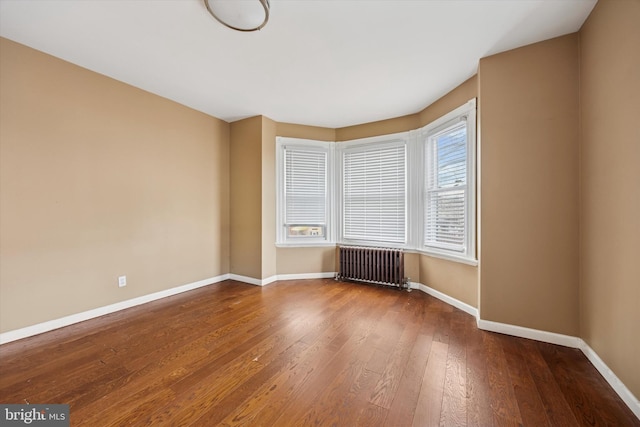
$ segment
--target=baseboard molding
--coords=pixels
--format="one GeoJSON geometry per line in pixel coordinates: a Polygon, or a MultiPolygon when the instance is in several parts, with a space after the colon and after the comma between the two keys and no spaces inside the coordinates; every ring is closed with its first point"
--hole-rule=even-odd
{"type": "Polygon", "coordinates": [[[259,286],[265,286],[279,280],[286,280],[320,278],[334,277],[336,273],[310,273],[306,274],[293,274],[272,276],[266,279],[257,279],[245,276],[233,274],[225,274],[142,296],[75,314],[10,331],[0,333],[0,345],[50,331],[115,312],[160,299],[230,279],[259,286]]]}
{"type": "Polygon", "coordinates": [[[513,325],[480,319],[477,308],[471,306],[434,289],[420,283],[410,282],[410,288],[422,291],[475,317],[479,329],[559,345],[580,349],[583,353],[636,416],[640,420],[640,401],[602,360],[594,350],[582,339],[578,337],[544,331],[513,325]]]}
{"type": "Polygon", "coordinates": [[[632,411],[639,420],[640,418],[640,401],[625,385],[603,361],[593,349],[583,340],[579,338],[580,342],[580,349],[594,366],[611,386],[632,411]]]}
{"type": "Polygon", "coordinates": [[[478,328],[487,331],[495,332],[513,336],[535,340],[548,343],[560,345],[573,348],[580,348],[580,343],[581,339],[577,337],[539,330],[513,325],[485,320],[478,318],[477,321],[478,328]]]}
{"type": "Polygon", "coordinates": [[[558,345],[580,349],[583,353],[635,415],[640,420],[640,401],[634,395],[604,362],[592,348],[582,339],[578,337],[560,334],[523,327],[480,319],[477,319],[478,328],[484,330],[558,345]]]}
{"type": "Polygon", "coordinates": [[[275,275],[264,279],[259,279],[251,277],[234,274],[230,274],[230,279],[258,286],[265,286],[277,281],[324,278],[333,278],[337,274],[334,272],[325,272],[323,273],[312,273],[290,274],[275,275]]]}
{"type": "Polygon", "coordinates": [[[413,289],[417,289],[442,301],[471,315],[477,318],[478,316],[478,312],[476,308],[472,306],[447,295],[430,287],[420,283],[414,282],[410,282],[410,287],[413,289]]]}
{"type": "Polygon", "coordinates": [[[21,339],[47,332],[77,323],[129,308],[149,302],[199,288],[205,286],[223,281],[229,279],[230,274],[225,274],[157,292],[90,310],[37,324],[11,331],[0,333],[0,345],[21,339]]]}
{"type": "Polygon", "coordinates": [[[337,272],[324,272],[322,273],[313,273],[291,274],[282,274],[277,276],[278,281],[295,280],[313,279],[330,278],[335,278],[337,272]]]}
{"type": "Polygon", "coordinates": [[[246,276],[234,274],[229,274],[229,279],[241,282],[258,286],[263,286],[263,283],[261,279],[258,279],[246,276]]]}

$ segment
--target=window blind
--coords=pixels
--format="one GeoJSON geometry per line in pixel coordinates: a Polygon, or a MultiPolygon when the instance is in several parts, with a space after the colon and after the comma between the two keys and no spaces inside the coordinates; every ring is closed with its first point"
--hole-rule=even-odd
{"type": "Polygon", "coordinates": [[[425,157],[426,172],[425,178],[424,217],[424,245],[463,252],[466,250],[466,201],[468,192],[467,177],[467,132],[466,121],[463,120],[429,137],[426,144],[425,157]]]}
{"type": "Polygon", "coordinates": [[[326,226],[327,211],[327,152],[285,147],[284,165],[285,173],[285,189],[284,193],[285,201],[285,226],[300,225],[319,225],[326,226]]]}
{"type": "Polygon", "coordinates": [[[345,150],[343,158],[343,239],[376,242],[406,243],[406,146],[403,142],[391,146],[373,147],[361,147],[345,150]]]}

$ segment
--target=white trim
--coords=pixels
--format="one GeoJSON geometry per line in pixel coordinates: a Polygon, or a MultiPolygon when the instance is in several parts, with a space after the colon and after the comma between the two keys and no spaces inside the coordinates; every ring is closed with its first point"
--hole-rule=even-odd
{"type": "Polygon", "coordinates": [[[334,278],[337,273],[335,272],[322,272],[318,273],[311,273],[289,274],[276,275],[263,279],[258,279],[246,276],[231,274],[229,278],[232,280],[238,281],[258,286],[265,286],[277,281],[322,278],[334,278]]]}
{"type": "Polygon", "coordinates": [[[258,286],[263,286],[269,283],[264,283],[264,280],[260,279],[252,278],[252,277],[234,274],[229,274],[230,281],[231,280],[232,280],[258,286]]]}
{"type": "MultiPolygon", "coordinates": [[[[431,170],[425,157],[426,146],[430,144],[433,136],[462,121],[466,121],[467,137],[467,172],[467,180],[465,192],[465,235],[464,252],[458,252],[457,250],[425,245],[424,239],[425,235],[425,219],[421,217],[421,224],[416,224],[415,229],[421,230],[419,243],[416,247],[420,252],[453,261],[471,265],[477,265],[477,255],[476,244],[477,240],[476,225],[478,214],[477,207],[477,183],[478,179],[477,172],[477,133],[476,129],[477,117],[476,98],[472,98],[468,102],[421,128],[417,130],[419,134],[418,142],[421,149],[420,159],[416,159],[419,165],[419,170],[426,172],[431,170]]],[[[426,204],[425,195],[427,191],[424,174],[417,184],[421,187],[419,193],[420,209],[424,212],[426,204]]]]}
{"type": "Polygon", "coordinates": [[[442,301],[471,315],[477,318],[478,316],[478,312],[476,308],[468,304],[458,300],[443,293],[423,284],[415,282],[410,282],[410,287],[413,289],[417,289],[442,301]]]}
{"type": "Polygon", "coordinates": [[[276,247],[281,248],[285,248],[308,247],[334,247],[338,245],[334,242],[322,242],[314,241],[312,242],[281,242],[283,243],[277,242],[275,245],[276,247]]]}
{"type": "Polygon", "coordinates": [[[409,224],[409,215],[411,190],[410,176],[412,167],[409,155],[413,152],[410,147],[415,139],[415,130],[369,137],[338,142],[335,146],[334,184],[335,188],[334,195],[334,202],[336,216],[335,221],[335,240],[341,245],[376,246],[407,248],[409,243],[409,234],[412,230],[409,224]],[[350,239],[344,237],[345,226],[344,215],[344,188],[345,154],[349,153],[388,148],[405,147],[405,172],[404,176],[405,184],[404,200],[405,218],[404,241],[402,242],[350,239]]]}
{"type": "Polygon", "coordinates": [[[333,278],[335,278],[337,272],[323,272],[319,273],[311,273],[289,274],[282,274],[277,276],[277,280],[280,281],[293,280],[310,279],[333,278]]]}
{"type": "Polygon", "coordinates": [[[580,343],[581,339],[577,337],[550,332],[502,323],[480,319],[478,317],[477,322],[478,328],[483,330],[500,333],[517,337],[525,338],[573,348],[580,348],[580,343]]]}
{"type": "Polygon", "coordinates": [[[587,358],[594,366],[627,405],[639,420],[640,418],[640,401],[625,385],[604,362],[598,355],[584,340],[580,339],[580,349],[587,358]]]}
{"type": "Polygon", "coordinates": [[[484,330],[553,344],[580,349],[587,358],[630,409],[636,417],[640,419],[640,401],[626,386],[602,360],[594,350],[582,339],[578,337],[565,335],[496,322],[485,320],[477,319],[478,328],[484,330]]]}
{"type": "Polygon", "coordinates": [[[226,274],[153,293],[75,314],[18,329],[0,333],[0,345],[54,330],[77,323],[95,318],[153,301],[175,295],[226,280],[234,280],[259,286],[265,286],[279,280],[287,280],[321,278],[335,278],[336,272],[316,273],[275,275],[265,279],[255,279],[250,277],[232,274],[226,274]]]}
{"type": "Polygon", "coordinates": [[[425,248],[421,248],[416,250],[406,250],[406,252],[419,253],[419,254],[435,258],[437,258],[469,265],[472,266],[478,266],[478,259],[473,259],[463,255],[458,256],[451,253],[439,252],[432,248],[429,249],[425,248]]]}
{"type": "Polygon", "coordinates": [[[2,333],[0,333],[0,345],[46,332],[105,315],[146,303],[216,283],[229,279],[230,274],[225,274],[219,276],[168,289],[101,307],[63,317],[22,328],[2,333]]]}
{"type": "Polygon", "coordinates": [[[639,420],[640,418],[640,401],[602,360],[594,350],[582,339],[578,337],[560,334],[480,319],[476,308],[420,283],[410,281],[410,287],[424,292],[477,318],[477,325],[479,329],[538,341],[580,349],[587,358],[630,409],[639,420]]]}
{"type": "Polygon", "coordinates": [[[275,155],[276,185],[276,247],[315,247],[335,245],[334,216],[333,202],[334,182],[333,183],[335,157],[334,150],[335,142],[276,136],[276,151],[275,155]],[[288,238],[285,231],[285,163],[284,158],[286,146],[293,147],[302,150],[321,152],[326,154],[326,213],[325,237],[310,237],[288,238]]]}
{"type": "Polygon", "coordinates": [[[449,122],[458,118],[464,115],[470,111],[475,111],[477,106],[476,96],[453,110],[434,120],[428,124],[418,129],[419,131],[431,133],[432,132],[437,131],[444,126],[449,122]]]}
{"type": "Polygon", "coordinates": [[[261,286],[265,286],[275,282],[279,280],[277,275],[275,275],[262,280],[261,282],[261,286]]]}

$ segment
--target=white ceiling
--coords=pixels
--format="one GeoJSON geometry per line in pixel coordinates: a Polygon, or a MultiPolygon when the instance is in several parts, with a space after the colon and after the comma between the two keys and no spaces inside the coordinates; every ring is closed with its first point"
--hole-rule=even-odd
{"type": "Polygon", "coordinates": [[[277,121],[335,128],[410,114],[419,111],[476,73],[479,58],[524,45],[577,31],[595,5],[593,0],[271,0],[271,19],[260,32],[242,33],[225,28],[209,15],[201,0],[0,0],[0,32],[2,36],[228,121],[262,114],[277,121]]]}

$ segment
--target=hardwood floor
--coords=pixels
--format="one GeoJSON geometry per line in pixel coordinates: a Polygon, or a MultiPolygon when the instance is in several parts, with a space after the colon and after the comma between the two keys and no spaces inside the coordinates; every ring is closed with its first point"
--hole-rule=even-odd
{"type": "Polygon", "coordinates": [[[228,281],[1,346],[0,351],[0,403],[69,403],[72,426],[196,425],[301,426],[500,426],[504,425],[545,426],[640,426],[640,423],[580,351],[478,330],[472,317],[426,294],[327,280],[277,282],[264,288],[228,281]]]}

